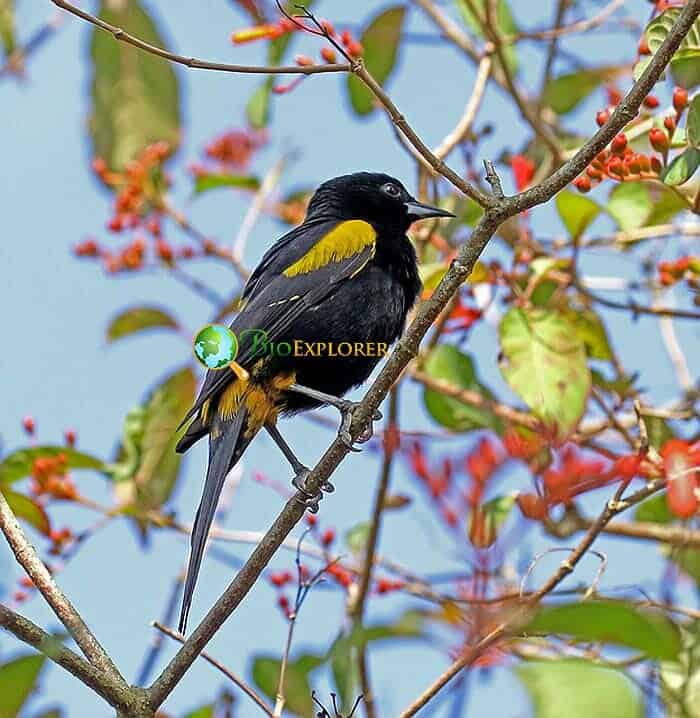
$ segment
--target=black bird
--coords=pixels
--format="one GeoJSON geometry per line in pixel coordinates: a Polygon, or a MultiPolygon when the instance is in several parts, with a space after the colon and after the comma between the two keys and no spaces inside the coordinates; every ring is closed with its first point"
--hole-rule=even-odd
{"type": "MultiPolygon", "coordinates": [[[[278,240],[266,253],[243,289],[240,312],[230,326],[239,341],[239,355],[227,368],[208,371],[197,400],[183,422],[192,420],[176,448],[181,454],[202,437],[209,434],[209,463],[201,501],[195,518],[179,628],[184,632],[205,545],[224,480],[257,432],[264,427],[287,458],[295,474],[293,485],[306,496],[305,504],[316,512],[321,494],[313,496],[303,486],[309,471],[296,457],[275,426],[278,416],[326,405],[336,406],[342,414],[340,437],[351,447],[349,427],[356,404],[339,397],[366,380],[381,357],[382,344],[387,347],[401,335],[405,320],[421,289],[415,252],[405,233],[413,221],[431,217],[452,216],[449,212],[418,202],[399,181],[385,174],[363,172],[336,177],[322,184],[312,197],[304,222],[278,240]]],[[[332,484],[325,484],[324,491],[333,491],[332,484]]]]}

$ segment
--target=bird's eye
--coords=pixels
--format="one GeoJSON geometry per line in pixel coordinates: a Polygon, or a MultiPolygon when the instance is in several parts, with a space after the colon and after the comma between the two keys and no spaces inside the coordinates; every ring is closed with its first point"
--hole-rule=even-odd
{"type": "Polygon", "coordinates": [[[393,198],[397,198],[401,195],[401,191],[399,187],[395,184],[391,183],[386,183],[381,187],[381,191],[393,198]]]}

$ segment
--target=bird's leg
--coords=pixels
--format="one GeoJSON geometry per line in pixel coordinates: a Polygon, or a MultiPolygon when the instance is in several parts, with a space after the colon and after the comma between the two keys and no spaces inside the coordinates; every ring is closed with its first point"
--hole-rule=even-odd
{"type": "MultiPolygon", "coordinates": [[[[320,402],[333,406],[339,410],[341,414],[341,422],[338,433],[341,440],[349,449],[355,450],[350,432],[350,428],[354,413],[360,405],[360,402],[355,402],[329,394],[296,383],[289,386],[288,390],[301,394],[320,402]]],[[[355,439],[359,443],[366,443],[373,435],[373,422],[382,419],[382,414],[378,410],[372,415],[372,420],[366,430],[355,439]]]]}
{"type": "MultiPolygon", "coordinates": [[[[274,424],[269,423],[264,426],[271,437],[280,449],[291,466],[295,474],[291,484],[306,497],[303,502],[313,514],[319,511],[319,502],[323,497],[322,491],[315,494],[310,493],[306,488],[305,484],[310,472],[307,466],[301,463],[274,424]]],[[[335,490],[334,486],[329,482],[325,482],[321,487],[323,491],[330,493],[335,490]]]]}

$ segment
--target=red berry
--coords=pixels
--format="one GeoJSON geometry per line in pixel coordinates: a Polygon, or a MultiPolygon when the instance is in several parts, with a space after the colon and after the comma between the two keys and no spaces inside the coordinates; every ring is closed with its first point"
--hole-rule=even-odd
{"type": "Polygon", "coordinates": [[[573,183],[576,188],[582,193],[588,193],[591,189],[591,182],[588,176],[580,176],[573,183]]]}
{"type": "Polygon", "coordinates": [[[662,130],[658,128],[653,128],[649,133],[649,140],[652,147],[658,152],[664,153],[669,148],[669,139],[667,134],[662,130]]]}
{"type": "Polygon", "coordinates": [[[671,116],[664,117],[664,126],[669,133],[671,137],[675,131],[676,127],[676,123],[675,119],[671,116]]]}
{"type": "Polygon", "coordinates": [[[688,92],[685,88],[679,87],[675,87],[673,94],[673,98],[672,100],[674,109],[680,114],[688,105],[688,92]]]}
{"type": "Polygon", "coordinates": [[[619,177],[623,177],[627,171],[624,165],[622,160],[618,157],[614,157],[609,160],[607,166],[607,170],[609,174],[614,175],[619,177]]]}
{"type": "Polygon", "coordinates": [[[627,139],[625,133],[620,133],[614,137],[611,143],[611,150],[613,154],[622,156],[627,146],[627,139]]]}
{"type": "Polygon", "coordinates": [[[28,435],[33,435],[35,431],[35,422],[32,416],[25,416],[22,421],[23,428],[28,435]]]}
{"type": "Polygon", "coordinates": [[[638,44],[638,51],[639,55],[650,55],[651,51],[645,36],[642,36],[638,44]]]}
{"type": "Polygon", "coordinates": [[[295,61],[297,65],[302,66],[312,66],[316,63],[314,61],[311,57],[301,54],[295,55],[295,61]]]}
{"type": "Polygon", "coordinates": [[[64,431],[64,437],[67,445],[72,447],[76,444],[77,436],[75,430],[69,428],[64,431]]]}
{"type": "Polygon", "coordinates": [[[650,159],[650,167],[651,171],[657,174],[660,174],[662,170],[662,164],[658,157],[652,156],[650,159]]]}
{"type": "Polygon", "coordinates": [[[159,238],[156,242],[156,252],[159,258],[163,261],[167,263],[172,262],[174,255],[173,250],[171,246],[167,241],[159,238]]]}
{"type": "Polygon", "coordinates": [[[535,520],[543,520],[547,515],[547,505],[545,499],[535,494],[527,493],[518,495],[516,500],[519,507],[525,517],[535,520]]]}
{"type": "Polygon", "coordinates": [[[333,528],[328,528],[322,533],[321,537],[321,541],[323,545],[327,547],[331,545],[335,539],[335,532],[333,528]]]}
{"type": "Polygon", "coordinates": [[[603,110],[597,112],[596,117],[596,123],[601,127],[606,124],[610,117],[610,113],[607,109],[603,110]]]}
{"type": "Polygon", "coordinates": [[[598,169],[594,168],[593,166],[589,166],[586,171],[586,174],[592,179],[597,181],[601,180],[603,176],[602,172],[598,169]]]}
{"type": "Polygon", "coordinates": [[[657,97],[653,95],[648,95],[643,102],[645,106],[650,109],[657,109],[660,103],[657,97]]]}
{"type": "Polygon", "coordinates": [[[323,47],[320,52],[322,59],[326,62],[330,64],[335,63],[337,59],[336,52],[332,49],[327,47],[323,47]]]}
{"type": "Polygon", "coordinates": [[[316,526],[318,519],[316,515],[312,514],[307,514],[306,519],[308,525],[312,527],[316,526]]]}

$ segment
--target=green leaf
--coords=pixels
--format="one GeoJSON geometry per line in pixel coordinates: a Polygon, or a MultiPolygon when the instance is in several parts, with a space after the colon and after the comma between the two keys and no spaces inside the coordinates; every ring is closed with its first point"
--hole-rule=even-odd
{"type": "MultiPolygon", "coordinates": [[[[496,19],[498,32],[502,36],[516,35],[519,31],[509,7],[507,0],[498,0],[496,19]]],[[[458,8],[466,24],[474,34],[480,37],[484,37],[481,25],[472,12],[466,0],[456,0],[458,8]]],[[[515,45],[511,43],[504,48],[505,58],[512,74],[516,74],[518,69],[517,54],[515,45]]],[[[481,19],[486,17],[486,5],[485,0],[473,0],[481,19]]]]}
{"type": "Polygon", "coordinates": [[[215,713],[216,705],[212,703],[200,707],[186,714],[183,718],[215,718],[215,713]]]}
{"type": "MultiPolygon", "coordinates": [[[[468,405],[456,399],[426,388],[423,397],[426,408],[431,417],[440,424],[456,431],[469,431],[482,428],[489,428],[500,434],[503,430],[500,419],[487,410],[468,405]]],[[[474,391],[492,400],[493,395],[488,388],[479,382],[471,357],[461,352],[453,345],[443,343],[434,348],[427,357],[423,370],[432,377],[459,388],[474,391]]]]}
{"type": "MultiPolygon", "coordinates": [[[[671,61],[671,70],[675,77],[686,87],[693,87],[700,79],[700,73],[697,68],[700,63],[700,19],[696,19],[692,27],[682,41],[671,61]]],[[[656,53],[677,20],[682,10],[680,7],[670,7],[651,21],[647,26],[645,34],[652,55],[656,53]]]]}
{"type": "Polygon", "coordinates": [[[678,661],[666,661],[661,663],[660,678],[661,695],[666,706],[665,718],[700,718],[700,659],[700,622],[696,621],[682,628],[682,634],[683,650],[678,661]]]}
{"type": "Polygon", "coordinates": [[[471,511],[468,529],[468,535],[472,543],[478,548],[486,548],[492,545],[498,537],[501,528],[507,520],[515,504],[516,497],[512,494],[510,495],[496,497],[488,501],[471,511]]]}
{"type": "MultiPolygon", "coordinates": [[[[313,705],[309,680],[309,674],[324,662],[325,658],[312,654],[305,654],[287,664],[285,680],[285,707],[287,711],[304,718],[313,718],[313,705]]],[[[276,697],[281,664],[281,660],[273,657],[263,656],[256,656],[253,661],[252,672],[253,680],[257,687],[274,702],[276,697]]]]}
{"type": "Polygon", "coordinates": [[[652,210],[653,204],[648,186],[641,182],[624,182],[616,185],[611,191],[606,208],[609,215],[615,220],[622,231],[627,231],[644,226],[652,210]]]}
{"type": "Polygon", "coordinates": [[[592,309],[578,310],[571,309],[565,311],[564,314],[578,336],[585,345],[587,353],[591,358],[606,361],[612,359],[612,352],[606,330],[599,316],[592,309]]]}
{"type": "MultiPolygon", "coordinates": [[[[92,73],[92,106],[89,125],[94,156],[103,158],[111,169],[120,170],[150,143],[162,140],[176,147],[180,140],[181,113],[178,81],[173,65],[165,60],[114,39],[111,35],[98,28],[93,28],[91,41],[92,73]]],[[[155,24],[139,0],[123,3],[101,0],[97,15],[105,21],[129,32],[146,42],[166,49],[166,45],[155,24]]]]}
{"type": "Polygon", "coordinates": [[[684,152],[674,158],[670,165],[662,172],[661,178],[666,185],[673,186],[678,186],[689,180],[700,166],[700,149],[693,147],[688,147],[684,152]]]}
{"type": "Polygon", "coordinates": [[[358,555],[364,552],[369,537],[370,527],[370,522],[366,521],[357,524],[349,529],[345,535],[345,543],[353,554],[358,555]]]}
{"type": "Polygon", "coordinates": [[[636,521],[663,524],[671,523],[676,518],[669,509],[667,500],[665,494],[658,494],[651,497],[639,505],[636,509],[634,515],[636,521]]]}
{"type": "Polygon", "coordinates": [[[106,338],[108,343],[149,329],[160,328],[179,329],[178,323],[169,313],[156,307],[148,306],[133,306],[122,311],[111,320],[106,330],[106,338]]]}
{"type": "Polygon", "coordinates": [[[666,420],[658,417],[650,416],[644,416],[644,422],[647,428],[649,443],[654,449],[660,450],[665,443],[676,436],[674,432],[666,420]]]}
{"type": "Polygon", "coordinates": [[[49,535],[51,531],[51,527],[49,518],[44,508],[31,498],[22,494],[0,486],[0,490],[12,510],[17,517],[25,521],[31,525],[44,535],[49,535]]]}
{"type": "Polygon", "coordinates": [[[503,317],[499,328],[502,356],[500,367],[503,376],[513,389],[549,428],[555,428],[559,439],[564,439],[573,431],[584,411],[591,383],[591,377],[587,362],[584,343],[575,331],[571,323],[558,311],[538,308],[531,309],[511,308],[503,317]]]}
{"type": "Polygon", "coordinates": [[[179,475],[181,457],[174,449],[180,432],[176,433],[177,427],[194,400],[196,381],[192,368],[187,367],[173,373],[151,391],[142,405],[128,413],[124,423],[122,442],[115,462],[108,468],[117,483],[116,488],[122,501],[131,501],[138,519],[138,513],[159,508],[168,500],[179,475]]]}
{"type": "Polygon", "coordinates": [[[543,94],[543,104],[548,106],[558,114],[565,114],[574,109],[603,83],[611,79],[618,72],[618,68],[603,67],[595,69],[584,69],[576,72],[564,74],[549,80],[543,94]]]}
{"type": "Polygon", "coordinates": [[[700,148],[700,92],[691,100],[688,112],[686,127],[687,137],[688,143],[695,148],[700,148]]]}
{"type": "Polygon", "coordinates": [[[536,718],[603,718],[643,718],[645,711],[639,694],[633,683],[621,672],[597,665],[591,661],[572,659],[529,661],[515,670],[530,695],[536,718]]]}
{"type": "Polygon", "coordinates": [[[105,465],[103,461],[95,457],[68,447],[51,446],[47,445],[18,450],[6,456],[0,463],[0,485],[7,485],[20,480],[30,475],[34,461],[39,458],[53,458],[60,454],[65,455],[67,469],[92,469],[98,471],[105,471],[105,465]]]}
{"type": "Polygon", "coordinates": [[[635,650],[654,660],[675,660],[681,650],[681,636],[677,625],[660,613],[641,609],[625,601],[594,601],[590,600],[544,607],[540,608],[523,629],[526,634],[534,633],[547,635],[554,634],[569,636],[580,642],[599,642],[624,646],[635,650]]]}
{"type": "Polygon", "coordinates": [[[32,654],[21,657],[0,665],[0,718],[16,718],[34,690],[42,668],[46,660],[45,656],[32,654]]]}
{"type": "Polygon", "coordinates": [[[254,129],[259,130],[264,128],[269,124],[270,118],[270,107],[271,93],[274,81],[272,77],[266,80],[256,89],[246,105],[246,115],[249,125],[254,129]]]}
{"type": "Polygon", "coordinates": [[[578,239],[601,211],[601,207],[593,200],[577,193],[566,190],[560,192],[556,199],[556,205],[559,216],[572,239],[578,239]]]}
{"type": "Polygon", "coordinates": [[[10,55],[16,47],[16,42],[14,22],[14,0],[0,0],[0,43],[6,56],[10,55]]]}
{"type": "Polygon", "coordinates": [[[198,195],[213,189],[226,188],[234,188],[250,190],[257,190],[260,186],[260,182],[258,178],[253,176],[230,174],[204,174],[196,177],[194,189],[194,194],[198,195]]]}
{"type": "MultiPolygon", "coordinates": [[[[405,7],[401,5],[388,8],[375,16],[360,37],[360,41],[364,49],[363,60],[366,67],[380,85],[384,85],[394,69],[400,44],[401,36],[405,14],[405,7]]],[[[347,86],[352,107],[358,115],[368,115],[373,111],[375,104],[374,96],[361,80],[351,73],[347,79],[347,86]]]]}

